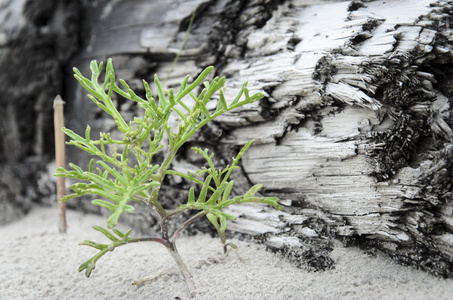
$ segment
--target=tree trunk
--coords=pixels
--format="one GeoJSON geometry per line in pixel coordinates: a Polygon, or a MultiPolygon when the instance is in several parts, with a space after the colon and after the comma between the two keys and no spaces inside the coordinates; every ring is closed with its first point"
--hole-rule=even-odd
{"type": "MultiPolygon", "coordinates": [[[[256,236],[274,250],[282,251],[302,265],[318,269],[331,267],[329,238],[336,237],[348,244],[354,243],[383,250],[401,262],[415,265],[438,275],[453,277],[453,210],[452,191],[453,135],[450,102],[453,52],[451,24],[453,5],[447,1],[422,0],[368,1],[251,0],[233,1],[163,1],[132,0],[107,2],[103,5],[87,4],[85,10],[85,44],[72,64],[88,75],[89,60],[112,57],[119,77],[124,79],[140,93],[140,79],[151,81],[155,72],[165,78],[181,45],[193,10],[199,4],[194,25],[178,63],[166,82],[168,87],[177,87],[179,80],[188,74],[195,76],[206,66],[214,64],[218,75],[227,77],[227,95],[233,95],[245,80],[254,91],[265,91],[267,97],[261,102],[224,115],[189,143],[172,168],[185,172],[198,162],[189,147],[207,144],[216,151],[218,159],[228,161],[249,138],[256,141],[242,159],[242,171],[236,174],[242,184],[236,192],[256,183],[264,183],[266,196],[280,196],[285,207],[284,213],[254,205],[233,207],[230,212],[241,217],[229,225],[230,232],[256,236]]],[[[83,91],[71,79],[67,85],[68,127],[83,133],[88,122],[95,131],[111,131],[115,125],[89,103],[83,91]]],[[[170,178],[163,188],[170,207],[186,197],[183,191],[187,183],[170,178]]],[[[151,226],[155,221],[144,208],[135,223],[144,228],[151,226]]],[[[121,111],[132,116],[136,110],[135,105],[116,99],[121,111]]],[[[70,160],[85,160],[74,152],[70,160]]]]}

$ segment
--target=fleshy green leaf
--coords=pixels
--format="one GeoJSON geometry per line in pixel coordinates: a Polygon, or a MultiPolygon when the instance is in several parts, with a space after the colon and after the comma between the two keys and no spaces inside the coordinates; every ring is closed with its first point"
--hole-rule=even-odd
{"type": "Polygon", "coordinates": [[[189,191],[189,195],[188,202],[190,204],[195,202],[195,198],[194,189],[192,186],[189,191]]]}
{"type": "Polygon", "coordinates": [[[98,243],[91,241],[85,240],[78,244],[83,245],[91,247],[100,251],[95,255],[80,265],[78,271],[80,272],[84,270],[86,277],[89,277],[96,266],[96,262],[104,255],[108,252],[113,251],[116,247],[127,244],[129,242],[133,241],[135,240],[128,237],[132,230],[131,229],[125,233],[115,229],[113,231],[119,238],[116,237],[106,229],[100,226],[93,226],[93,229],[100,232],[105,236],[113,242],[109,244],[104,244],[98,243]]]}
{"type": "Polygon", "coordinates": [[[222,197],[222,202],[226,201],[228,200],[234,185],[234,180],[230,181],[225,189],[225,190],[222,197]]]}
{"type": "Polygon", "coordinates": [[[206,205],[212,205],[216,203],[220,197],[227,186],[226,182],[225,184],[224,182],[213,194],[206,203],[206,205]]]}
{"type": "Polygon", "coordinates": [[[214,214],[210,213],[209,213],[207,214],[206,215],[206,216],[208,219],[213,225],[216,229],[218,232],[220,229],[220,225],[219,227],[218,219],[214,214]]]}
{"type": "Polygon", "coordinates": [[[198,202],[202,203],[205,202],[208,190],[212,177],[210,174],[205,180],[203,184],[202,190],[201,191],[199,195],[198,202]]]}

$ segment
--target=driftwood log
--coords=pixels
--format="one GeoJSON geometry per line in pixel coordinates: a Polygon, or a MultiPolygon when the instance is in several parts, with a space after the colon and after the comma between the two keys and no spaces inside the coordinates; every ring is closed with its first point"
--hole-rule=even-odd
{"type": "Polygon", "coordinates": [[[56,95],[64,93],[64,69],[69,60],[78,49],[80,28],[79,1],[39,0],[7,0],[0,2],[0,164],[0,226],[24,215],[36,202],[49,202],[56,203],[55,185],[51,175],[46,171],[48,164],[54,157],[53,116],[53,107],[52,102],[56,95]]]}
{"type": "MultiPolygon", "coordinates": [[[[265,101],[222,116],[191,143],[206,142],[228,160],[249,138],[256,141],[243,159],[241,177],[245,188],[254,183],[263,183],[266,188],[265,194],[280,196],[286,209],[284,213],[253,205],[231,209],[241,217],[230,225],[230,231],[258,237],[272,249],[280,250],[304,264],[318,269],[331,267],[333,263],[328,257],[329,243],[326,237],[335,236],[349,243],[358,243],[383,250],[403,263],[409,263],[443,276],[453,277],[453,208],[451,190],[453,153],[450,109],[452,46],[452,3],[445,1],[413,0],[408,1],[200,1],[194,26],[177,66],[167,81],[169,87],[175,86],[184,74],[197,75],[206,65],[214,65],[218,74],[225,75],[231,96],[245,80],[252,88],[268,93],[265,101]]],[[[92,33],[89,43],[75,61],[82,69],[91,59],[113,57],[122,78],[139,84],[140,77],[150,79],[154,73],[167,74],[182,42],[189,18],[198,1],[137,1],[107,4],[92,33]]],[[[72,111],[74,121],[81,124],[79,115],[93,116],[96,112],[75,94],[72,111]]],[[[190,170],[196,159],[188,149],[173,167],[181,171],[190,170]]],[[[178,188],[187,183],[168,180],[167,197],[185,196],[178,188]]],[[[118,99],[123,110],[133,112],[134,108],[118,99]]],[[[99,118],[99,126],[106,130],[112,125],[99,118]]]]}
{"type": "MultiPolygon", "coordinates": [[[[89,61],[112,57],[119,77],[124,79],[140,93],[142,78],[150,81],[155,73],[165,77],[182,43],[192,13],[198,3],[194,26],[177,65],[166,81],[168,87],[177,87],[179,80],[188,73],[195,77],[206,66],[215,65],[217,74],[227,77],[227,94],[234,94],[245,80],[253,90],[265,91],[267,97],[261,102],[223,116],[196,137],[181,154],[173,168],[182,171],[190,170],[200,162],[189,146],[208,144],[216,152],[219,163],[226,163],[247,140],[254,139],[255,143],[243,158],[241,172],[236,173],[244,189],[255,183],[262,183],[267,188],[262,194],[280,196],[285,207],[284,213],[254,205],[233,208],[231,212],[241,217],[229,226],[232,234],[238,233],[257,238],[274,250],[281,251],[304,266],[319,269],[330,268],[335,264],[329,257],[330,239],[335,237],[349,244],[357,244],[384,251],[401,262],[413,265],[445,277],[453,277],[453,208],[452,191],[453,137],[450,98],[452,94],[453,33],[451,29],[453,4],[449,1],[419,0],[372,1],[247,0],[187,1],[83,1],[81,46],[70,66],[76,66],[87,75],[89,61]]],[[[87,123],[95,130],[111,131],[115,125],[93,106],[72,78],[68,78],[63,95],[67,103],[67,126],[83,134],[87,123]]],[[[169,206],[176,205],[186,197],[183,188],[189,183],[169,177],[163,189],[169,206]]],[[[144,229],[155,226],[152,214],[144,209],[137,220],[129,220],[144,229]]],[[[121,112],[134,116],[136,106],[116,98],[121,112]]],[[[72,152],[69,160],[84,161],[79,152],[72,152]]]]}

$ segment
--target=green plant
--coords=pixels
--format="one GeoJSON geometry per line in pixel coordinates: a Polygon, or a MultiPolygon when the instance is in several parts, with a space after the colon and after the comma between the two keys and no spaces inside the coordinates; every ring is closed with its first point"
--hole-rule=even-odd
{"type": "Polygon", "coordinates": [[[99,196],[103,199],[92,200],[92,204],[107,208],[111,213],[107,221],[107,228],[96,226],[92,227],[107,237],[112,242],[108,245],[86,240],[80,243],[99,250],[99,252],[81,265],[79,271],[85,270],[85,275],[89,277],[99,259],[109,251],[113,251],[117,247],[132,243],[150,241],[160,243],[166,247],[178,266],[189,289],[191,297],[195,295],[195,286],[189,270],[182,260],[177,250],[175,241],[179,233],[190,224],[201,217],[206,216],[216,229],[221,239],[225,253],[228,245],[235,246],[226,243],[225,234],[228,221],[236,218],[222,211],[226,206],[248,202],[266,203],[281,210],[278,197],[257,197],[256,195],[263,185],[256,185],[243,195],[231,197],[234,181],[230,179],[231,172],[236,168],[241,157],[253,142],[248,142],[228,166],[222,169],[216,169],[212,161],[213,155],[206,149],[192,148],[206,159],[208,165],[194,173],[182,173],[169,169],[178,149],[201,128],[211,120],[227,111],[261,99],[263,95],[259,93],[250,96],[245,82],[234,101],[228,103],[224,96],[224,88],[225,78],[215,78],[210,82],[204,81],[214,67],[208,67],[189,85],[189,75],[183,80],[177,94],[173,89],[164,90],[156,75],[154,81],[157,88],[157,101],[153,96],[147,82],[143,81],[146,94],[146,100],[135,94],[124,80],[119,80],[121,87],[117,84],[111,59],[108,59],[103,82],[98,83],[104,63],[91,62],[91,79],[84,77],[78,69],[74,68],[75,77],[84,88],[89,91],[88,97],[105,112],[112,116],[119,130],[124,135],[121,140],[114,140],[109,133],[100,133],[100,138],[96,140],[91,138],[89,125],[86,129],[85,138],[66,128],[62,129],[72,140],[66,143],[76,146],[98,158],[90,161],[87,172],[75,164],[69,164],[71,169],[58,168],[54,175],[79,180],[69,188],[75,193],[63,197],[62,202],[75,197],[90,194],[99,196]],[[115,228],[121,215],[125,212],[132,213],[134,208],[130,203],[134,201],[145,203],[151,206],[160,218],[161,236],[157,238],[130,238],[131,229],[124,233],[115,228]],[[171,210],[165,210],[159,201],[159,191],[165,176],[170,174],[183,177],[201,186],[200,192],[196,194],[194,186],[189,190],[187,202],[171,210]],[[144,110],[143,117],[135,117],[133,121],[127,123],[120,114],[112,101],[112,92],[135,102],[144,110]],[[187,210],[198,211],[188,219],[171,235],[168,231],[168,223],[171,218],[187,210]],[[218,93],[218,104],[214,111],[208,111],[207,104],[215,93],[218,93]],[[160,151],[166,153],[163,161],[160,165],[155,163],[153,157],[160,151]],[[178,126],[172,128],[169,124],[169,119],[172,114],[179,118],[178,126]],[[106,145],[116,145],[112,153],[108,153],[106,145]],[[195,90],[203,83],[205,88],[197,95],[195,90]]]}

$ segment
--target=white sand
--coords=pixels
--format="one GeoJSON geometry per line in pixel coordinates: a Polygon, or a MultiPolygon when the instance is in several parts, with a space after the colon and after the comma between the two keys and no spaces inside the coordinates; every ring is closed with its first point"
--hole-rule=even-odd
{"type": "MultiPolygon", "coordinates": [[[[77,246],[84,239],[102,241],[101,235],[91,229],[91,225],[105,225],[105,218],[68,211],[69,230],[67,234],[58,234],[55,209],[45,208],[35,208],[28,216],[17,222],[0,227],[0,299],[170,299],[189,299],[185,284],[177,275],[165,275],[141,287],[131,286],[133,281],[150,275],[173,265],[171,258],[164,247],[155,243],[140,243],[121,247],[101,258],[89,279],[82,274],[77,272],[78,266],[97,251],[85,246],[77,246]]],[[[244,260],[240,261],[233,252],[220,263],[191,267],[199,294],[197,299],[273,299],[437,299],[453,299],[453,280],[437,278],[421,271],[398,265],[384,256],[370,257],[357,248],[343,248],[339,243],[331,255],[336,261],[336,269],[324,272],[310,272],[294,267],[284,259],[265,250],[263,246],[234,240],[239,247],[239,253],[244,260]]],[[[221,253],[220,242],[205,235],[193,237],[182,237],[178,244],[180,252],[186,262],[196,259],[204,259],[221,253]]]]}

